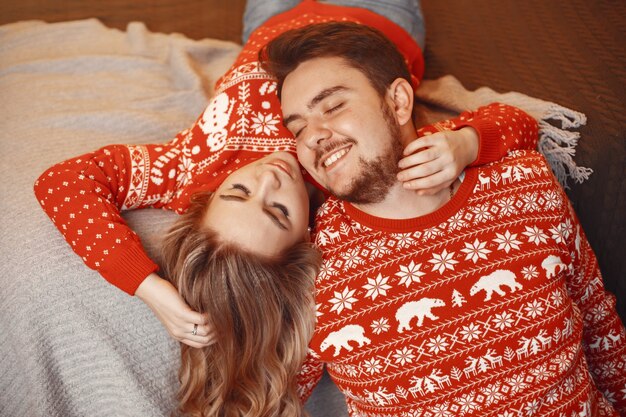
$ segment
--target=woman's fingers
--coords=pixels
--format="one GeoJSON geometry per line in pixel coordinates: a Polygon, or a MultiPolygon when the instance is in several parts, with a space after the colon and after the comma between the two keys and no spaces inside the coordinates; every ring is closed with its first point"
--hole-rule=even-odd
{"type": "Polygon", "coordinates": [[[434,143],[437,139],[437,134],[432,134],[434,135],[423,136],[416,139],[409,143],[405,148],[402,155],[409,155],[416,152],[421,149],[433,146],[434,143]]]}
{"type": "Polygon", "coordinates": [[[406,189],[417,190],[420,195],[431,195],[451,185],[455,179],[445,169],[434,174],[421,178],[408,181],[403,183],[403,187],[406,189]]]}

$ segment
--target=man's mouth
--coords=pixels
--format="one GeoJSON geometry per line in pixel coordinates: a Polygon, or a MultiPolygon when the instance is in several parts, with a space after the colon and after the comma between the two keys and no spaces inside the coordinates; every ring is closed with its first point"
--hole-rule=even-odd
{"type": "Polygon", "coordinates": [[[350,146],[343,147],[334,151],[324,158],[322,158],[320,165],[327,169],[331,167],[335,164],[350,151],[352,145],[348,145],[350,146]]]}

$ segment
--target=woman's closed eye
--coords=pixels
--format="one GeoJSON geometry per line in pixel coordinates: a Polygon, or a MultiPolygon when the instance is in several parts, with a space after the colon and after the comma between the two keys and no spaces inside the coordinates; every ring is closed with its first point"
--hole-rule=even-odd
{"type": "Polygon", "coordinates": [[[278,203],[273,203],[272,206],[273,207],[277,208],[286,218],[289,218],[289,211],[285,205],[278,203]]]}

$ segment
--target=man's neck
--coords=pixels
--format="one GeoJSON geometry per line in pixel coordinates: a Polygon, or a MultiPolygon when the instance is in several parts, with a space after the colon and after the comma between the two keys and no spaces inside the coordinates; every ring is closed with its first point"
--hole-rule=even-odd
{"type": "Polygon", "coordinates": [[[402,187],[402,183],[396,182],[391,188],[384,200],[378,203],[364,204],[354,204],[355,207],[364,212],[375,217],[391,219],[408,219],[426,215],[434,212],[448,202],[451,198],[451,188],[447,187],[432,195],[419,195],[415,190],[408,190],[402,187]]]}

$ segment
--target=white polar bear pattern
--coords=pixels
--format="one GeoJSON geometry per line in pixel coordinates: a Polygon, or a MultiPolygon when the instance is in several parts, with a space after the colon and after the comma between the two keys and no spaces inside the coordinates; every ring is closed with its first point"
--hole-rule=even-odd
{"type": "Polygon", "coordinates": [[[224,93],[220,93],[212,99],[205,110],[199,123],[200,128],[207,136],[207,145],[212,152],[220,150],[226,144],[227,132],[226,126],[228,125],[230,115],[233,109],[234,102],[230,102],[228,95],[224,93]]]}
{"type": "Polygon", "coordinates": [[[344,348],[348,351],[352,351],[353,347],[348,344],[351,341],[358,343],[358,347],[362,347],[365,344],[371,343],[371,340],[364,335],[365,329],[359,325],[346,325],[346,326],[337,331],[330,333],[322,342],[320,346],[322,352],[328,349],[331,345],[335,347],[334,356],[338,356],[342,348],[344,348]]]}
{"type": "Polygon", "coordinates": [[[547,278],[553,278],[557,272],[558,267],[561,272],[566,266],[562,261],[560,257],[552,255],[549,255],[542,261],[541,266],[546,272],[547,278]]]}
{"type": "Polygon", "coordinates": [[[395,317],[399,324],[397,332],[402,333],[406,330],[411,330],[410,322],[416,316],[418,320],[417,325],[419,327],[423,325],[424,318],[427,317],[433,320],[437,320],[439,316],[435,316],[432,312],[432,308],[445,306],[445,302],[441,299],[423,298],[421,300],[408,302],[401,306],[397,311],[395,317]]]}
{"type": "Polygon", "coordinates": [[[513,293],[518,289],[523,289],[522,285],[517,282],[515,275],[512,271],[506,270],[497,270],[489,274],[482,277],[470,288],[470,295],[472,296],[476,295],[479,291],[484,290],[486,294],[484,301],[489,301],[491,298],[494,292],[502,296],[506,293],[499,287],[504,286],[508,287],[513,293]]]}

